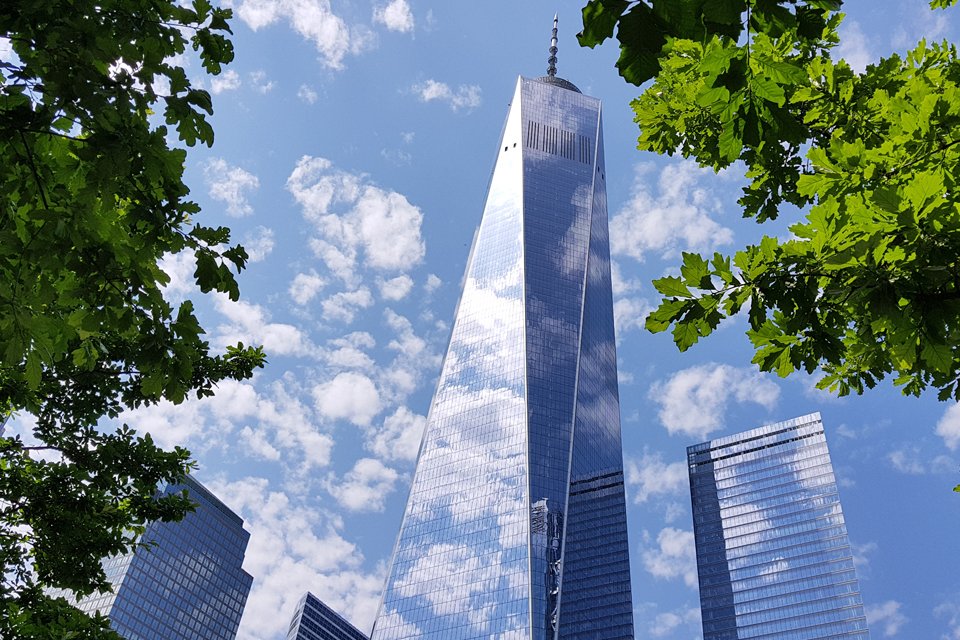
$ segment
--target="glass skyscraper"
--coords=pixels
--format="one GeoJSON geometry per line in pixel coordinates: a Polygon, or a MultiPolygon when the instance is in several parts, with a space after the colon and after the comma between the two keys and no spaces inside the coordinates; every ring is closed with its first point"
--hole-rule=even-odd
{"type": "Polygon", "coordinates": [[[859,587],[833,470],[819,413],[813,414],[687,447],[704,640],[734,640],[746,638],[789,640],[835,639],[860,640],[869,638],[859,587]]]}
{"type": "Polygon", "coordinates": [[[620,431],[600,102],[555,75],[555,31],[547,77],[518,79],[501,137],[481,223],[475,236],[450,342],[430,410],[411,491],[371,639],[417,638],[426,640],[501,639],[633,639],[633,629],[620,431]]]}
{"type": "Polygon", "coordinates": [[[187,489],[191,500],[198,504],[195,511],[179,522],[149,522],[141,540],[156,544],[130,554],[103,559],[103,566],[113,587],[113,593],[90,596],[77,603],[78,608],[89,613],[99,611],[110,618],[112,628],[127,640],[197,640],[231,640],[235,638],[253,578],[241,568],[249,535],[243,528],[243,520],[194,479],[186,477],[182,485],[168,485],[161,491],[168,495],[187,489]]]}
{"type": "Polygon", "coordinates": [[[301,599],[292,619],[286,640],[368,640],[366,636],[315,596],[308,592],[301,599]]]}

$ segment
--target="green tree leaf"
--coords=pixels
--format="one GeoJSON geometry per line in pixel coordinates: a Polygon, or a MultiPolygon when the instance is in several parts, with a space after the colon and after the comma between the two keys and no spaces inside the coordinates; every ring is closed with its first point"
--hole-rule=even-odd
{"type": "Polygon", "coordinates": [[[123,409],[210,395],[221,380],[249,378],[266,360],[261,348],[236,345],[219,354],[209,349],[191,303],[181,303],[176,315],[162,292],[170,278],[158,267],[163,256],[187,251],[198,256],[198,275],[205,290],[223,291],[235,299],[240,294],[233,269],[242,269],[248,256],[242,247],[231,247],[229,229],[189,228],[200,212],[183,181],[185,150],[170,145],[213,144],[213,130],[207,118],[214,110],[209,92],[193,88],[184,70],[174,64],[190,44],[211,74],[233,59],[233,46],[226,37],[232,12],[198,0],[190,7],[171,2],[72,0],[11,0],[0,13],[0,32],[16,54],[4,58],[0,83],[0,313],[0,401],[5,411],[32,415],[34,445],[28,447],[18,438],[0,438],[0,551],[4,576],[0,590],[0,637],[29,639],[70,638],[117,640],[104,618],[87,616],[49,590],[62,589],[80,597],[109,588],[100,559],[136,549],[145,521],[177,521],[192,508],[187,497],[156,497],[159,483],[180,479],[193,467],[187,450],[166,451],[128,426],[108,427],[123,409]],[[175,136],[151,117],[160,107],[175,136]],[[52,455],[35,457],[37,446],[52,455]]]}
{"type": "MultiPolygon", "coordinates": [[[[739,201],[744,215],[761,221],[776,218],[784,207],[799,218],[789,227],[795,236],[782,242],[770,236],[729,256],[715,255],[710,262],[694,254],[683,254],[679,277],[659,278],[654,285],[664,298],[645,323],[652,333],[671,329],[675,344],[683,352],[749,303],[749,331],[757,367],[784,376],[798,370],[825,372],[819,386],[839,394],[862,393],[889,375],[905,394],[917,395],[932,387],[942,400],[960,398],[960,286],[960,196],[956,176],[960,176],[960,59],[954,44],[921,42],[904,56],[892,53],[857,73],[835,55],[841,21],[840,0],[776,0],[748,3],[652,0],[621,6],[602,17],[605,37],[617,30],[621,54],[618,69],[630,83],[654,80],[631,105],[640,129],[638,148],[668,155],[679,154],[713,170],[743,165],[748,182],[739,201]]],[[[931,8],[954,7],[956,0],[932,0],[931,8]]]]}
{"type": "Polygon", "coordinates": [[[680,278],[673,276],[669,276],[653,281],[653,284],[657,291],[666,296],[690,297],[690,291],[680,278]]]}
{"type": "Polygon", "coordinates": [[[629,2],[625,0],[591,0],[582,10],[584,28],[577,36],[580,45],[593,48],[608,38],[613,37],[615,28],[629,2]]]}

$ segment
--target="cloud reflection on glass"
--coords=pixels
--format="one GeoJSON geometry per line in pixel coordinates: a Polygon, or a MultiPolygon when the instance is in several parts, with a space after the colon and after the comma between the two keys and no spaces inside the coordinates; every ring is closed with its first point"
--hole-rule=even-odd
{"type": "Polygon", "coordinates": [[[823,427],[818,413],[688,447],[704,639],[711,640],[772,635],[789,640],[824,637],[869,638],[862,600],[823,427]]]}
{"type": "Polygon", "coordinates": [[[597,638],[633,638],[608,238],[599,103],[561,80],[520,78],[506,122],[480,228],[474,242],[451,340],[427,423],[416,472],[372,640],[391,638],[597,638]]]}

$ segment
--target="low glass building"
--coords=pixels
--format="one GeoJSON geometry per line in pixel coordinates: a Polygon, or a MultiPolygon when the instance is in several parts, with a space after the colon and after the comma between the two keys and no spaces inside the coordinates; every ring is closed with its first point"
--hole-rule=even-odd
{"type": "Polygon", "coordinates": [[[736,640],[746,638],[789,640],[835,639],[858,640],[870,638],[835,477],[819,412],[687,447],[704,640],[736,640]]]}
{"type": "Polygon", "coordinates": [[[308,592],[301,599],[292,619],[286,640],[368,640],[367,636],[312,594],[308,592]]]}
{"type": "Polygon", "coordinates": [[[114,589],[111,594],[93,595],[82,600],[75,606],[88,613],[100,612],[110,618],[112,628],[127,640],[234,640],[252,582],[252,577],[241,568],[249,535],[243,528],[243,520],[194,479],[187,477],[182,484],[165,486],[161,492],[169,495],[186,489],[198,508],[179,522],[148,524],[142,540],[156,544],[130,554],[104,559],[103,566],[114,589]]]}

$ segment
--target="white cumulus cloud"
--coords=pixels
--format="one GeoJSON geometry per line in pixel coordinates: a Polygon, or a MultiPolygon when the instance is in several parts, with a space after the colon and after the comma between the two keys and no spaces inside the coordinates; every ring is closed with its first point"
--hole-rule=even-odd
{"type": "Polygon", "coordinates": [[[651,385],[650,398],[660,406],[659,418],[671,435],[678,434],[703,439],[710,433],[724,425],[724,411],[731,401],[742,403],[751,402],[772,410],[778,400],[780,391],[779,386],[751,368],[737,368],[724,364],[708,363],[676,372],[668,380],[651,385]]]}
{"type": "Polygon", "coordinates": [[[429,293],[431,293],[439,288],[442,284],[442,280],[436,275],[432,273],[428,275],[424,284],[424,289],[429,293]]]}
{"type": "Polygon", "coordinates": [[[123,412],[117,419],[130,425],[142,433],[150,433],[159,445],[168,448],[176,445],[187,446],[197,451],[213,449],[228,450],[238,446],[236,439],[238,435],[242,454],[252,453],[255,457],[272,461],[282,460],[298,473],[328,465],[334,442],[332,438],[317,427],[313,414],[291,389],[289,381],[275,381],[264,389],[258,388],[257,383],[225,380],[218,383],[216,396],[189,400],[177,406],[167,401],[123,412]]]}
{"type": "Polygon", "coordinates": [[[413,287],[414,282],[410,276],[404,274],[388,280],[379,279],[377,283],[382,297],[387,300],[394,301],[401,300],[409,294],[413,287]]]}
{"type": "Polygon", "coordinates": [[[682,493],[688,486],[688,471],[685,461],[665,463],[660,452],[652,453],[646,450],[640,459],[628,459],[626,467],[626,478],[635,495],[635,503],[644,503],[652,496],[668,496],[682,493]]]}
{"type": "Polygon", "coordinates": [[[355,224],[365,252],[367,264],[376,269],[387,270],[396,270],[408,268],[421,261],[424,253],[424,246],[420,236],[420,225],[422,221],[422,215],[419,209],[408,202],[404,196],[394,192],[387,192],[377,188],[367,186],[354,206],[354,218],[351,223],[355,224]]]}
{"type": "Polygon", "coordinates": [[[663,168],[656,181],[656,192],[651,191],[653,165],[643,164],[638,166],[631,199],[610,221],[610,245],[612,255],[626,255],[642,262],[648,252],[666,258],[677,256],[682,251],[707,252],[733,241],[733,233],[731,229],[720,224],[713,217],[721,211],[723,200],[701,184],[700,180],[718,180],[712,171],[698,168],[692,160],[672,163],[663,168]]]}
{"type": "Polygon", "coordinates": [[[331,380],[315,386],[312,391],[317,411],[324,417],[331,420],[345,419],[358,426],[368,426],[381,409],[380,395],[373,381],[362,373],[349,371],[340,373],[331,380]]]}
{"type": "Polygon", "coordinates": [[[960,404],[952,404],[945,412],[937,424],[936,429],[936,434],[943,438],[945,444],[951,450],[957,450],[960,445],[960,404]]]}
{"type": "Polygon", "coordinates": [[[217,496],[244,518],[246,528],[251,534],[243,566],[254,578],[238,633],[238,640],[256,640],[284,636],[299,597],[309,590],[361,629],[369,630],[372,625],[384,579],[381,568],[369,573],[363,570],[363,556],[355,544],[345,539],[341,532],[342,522],[307,504],[303,499],[272,488],[266,478],[247,477],[235,481],[215,480],[204,482],[217,496]]]}
{"type": "Polygon", "coordinates": [[[314,104],[319,97],[317,92],[313,88],[303,83],[299,88],[296,96],[308,104],[314,104]]]}
{"type": "Polygon", "coordinates": [[[664,637],[672,633],[682,626],[686,626],[692,631],[698,631],[701,623],[700,609],[696,607],[691,608],[658,613],[649,627],[650,634],[654,637],[664,637]]]}
{"type": "Polygon", "coordinates": [[[364,350],[372,348],[376,345],[374,338],[368,333],[364,332],[353,332],[342,337],[328,341],[329,348],[326,354],[327,363],[339,369],[348,369],[373,370],[376,364],[364,350]]]}
{"type": "Polygon", "coordinates": [[[942,635],[940,640],[960,640],[960,603],[960,597],[956,597],[938,605],[934,608],[933,612],[936,617],[944,619],[949,627],[950,635],[942,635]]]}
{"type": "Polygon", "coordinates": [[[646,317],[654,308],[646,298],[622,298],[614,301],[614,316],[616,331],[618,337],[627,331],[633,329],[639,329],[644,328],[646,317]]]}
{"type": "Polygon", "coordinates": [[[361,287],[355,291],[339,292],[325,299],[321,304],[324,319],[331,321],[340,321],[351,324],[358,310],[368,308],[374,303],[371,292],[365,287],[361,287]]]}
{"type": "Polygon", "coordinates": [[[210,92],[215,95],[228,91],[237,90],[241,85],[241,80],[239,74],[233,70],[225,70],[219,75],[212,78],[210,92]]]}
{"type": "MultiPolygon", "coordinates": [[[[903,50],[914,47],[922,37],[929,43],[940,40],[950,32],[952,26],[948,11],[930,11],[929,4],[926,0],[910,0],[899,4],[901,17],[906,19],[899,19],[891,41],[892,48],[903,50]]],[[[841,28],[841,46],[845,36],[841,28]]]]}
{"type": "Polygon", "coordinates": [[[240,432],[240,436],[248,450],[256,456],[269,460],[275,461],[280,459],[280,453],[269,441],[268,435],[265,430],[259,428],[255,429],[249,426],[245,426],[240,432]]]}
{"type": "Polygon", "coordinates": [[[418,454],[426,422],[426,418],[413,412],[405,406],[401,406],[392,414],[384,419],[382,427],[371,431],[367,439],[367,446],[377,457],[390,461],[402,461],[411,462],[415,460],[418,454]]]}
{"type": "Polygon", "coordinates": [[[260,306],[241,301],[233,302],[225,294],[216,294],[214,299],[217,310],[229,321],[218,326],[214,343],[221,346],[242,342],[247,345],[263,345],[268,354],[275,355],[288,355],[302,357],[312,357],[316,355],[316,349],[306,334],[299,328],[291,324],[271,322],[270,312],[260,306]]]}
{"type": "Polygon", "coordinates": [[[226,204],[228,216],[241,217],[253,214],[253,209],[248,200],[249,193],[259,188],[259,181],[256,176],[241,168],[230,165],[223,158],[212,158],[204,164],[204,177],[211,197],[226,204]]]}
{"type": "Polygon", "coordinates": [[[265,94],[271,91],[274,86],[274,82],[268,79],[266,72],[262,70],[258,70],[256,71],[250,72],[249,77],[258,93],[265,94]]]}
{"type": "Polygon", "coordinates": [[[277,22],[284,21],[301,36],[312,43],[320,55],[320,62],[330,69],[342,69],[347,55],[360,53],[372,47],[374,43],[373,35],[367,27],[348,25],[344,19],[333,12],[330,0],[242,0],[236,8],[236,13],[252,30],[256,31],[277,22]]]}
{"type": "Polygon", "coordinates": [[[910,475],[921,475],[929,473],[953,473],[956,469],[956,463],[950,456],[942,455],[932,457],[925,455],[921,448],[915,445],[903,445],[887,454],[887,458],[896,471],[910,475]]]}
{"type": "Polygon", "coordinates": [[[864,607],[864,612],[869,626],[874,633],[881,632],[884,637],[894,637],[904,625],[908,622],[908,618],[900,611],[902,604],[894,600],[890,600],[883,603],[874,605],[868,605],[864,607]]]}
{"type": "Polygon", "coordinates": [[[405,402],[408,395],[414,391],[420,383],[424,371],[436,372],[439,368],[441,360],[439,355],[428,348],[428,343],[416,333],[409,319],[396,313],[391,309],[386,309],[383,314],[387,325],[395,332],[395,337],[387,343],[387,348],[396,354],[392,362],[380,370],[378,382],[385,397],[392,403],[401,404],[405,402]]]}
{"type": "Polygon", "coordinates": [[[641,280],[624,276],[621,266],[617,260],[611,260],[610,266],[611,268],[611,277],[612,291],[615,298],[623,297],[632,292],[637,291],[643,288],[641,280]]]}
{"type": "Polygon", "coordinates": [[[248,254],[249,262],[254,263],[263,261],[272,252],[275,243],[273,230],[262,226],[257,226],[245,234],[242,243],[248,254]]]}
{"type": "Polygon", "coordinates": [[[401,32],[411,32],[414,28],[414,17],[410,6],[407,0],[391,0],[385,4],[376,6],[373,13],[373,21],[383,25],[389,30],[401,32]]]}
{"type": "Polygon", "coordinates": [[[865,577],[870,570],[871,557],[879,548],[878,544],[874,542],[868,542],[861,544],[851,542],[851,549],[855,566],[861,579],[865,577]]]}
{"type": "Polygon", "coordinates": [[[171,279],[164,288],[164,292],[170,297],[176,298],[194,292],[197,288],[193,274],[196,268],[196,258],[193,250],[184,250],[176,254],[167,253],[160,259],[159,266],[166,274],[171,279]]]}
{"type": "Polygon", "coordinates": [[[840,43],[835,50],[836,56],[845,60],[855,72],[861,73],[865,70],[866,66],[874,61],[874,57],[870,50],[870,45],[867,37],[861,28],[858,22],[846,19],[840,28],[840,43]]]}
{"type": "Polygon", "coordinates": [[[381,272],[403,272],[420,263],[426,251],[421,235],[422,212],[402,195],[368,183],[366,176],[337,170],[328,159],[303,156],[287,180],[287,188],[302,207],[304,217],[314,225],[315,234],[311,246],[315,254],[344,282],[355,287],[358,283],[358,267],[365,267],[381,272]]]}
{"type": "Polygon", "coordinates": [[[390,309],[384,311],[385,322],[396,332],[397,337],[388,343],[389,348],[398,352],[409,359],[419,359],[427,347],[426,341],[416,335],[412,324],[407,318],[396,313],[390,309]]]}
{"type": "Polygon", "coordinates": [[[288,292],[292,299],[299,305],[305,305],[316,296],[326,283],[315,271],[311,270],[310,272],[304,273],[298,273],[291,282],[288,292]]]}
{"type": "Polygon", "coordinates": [[[641,555],[644,566],[649,573],[655,577],[665,579],[672,579],[681,578],[688,587],[697,587],[696,554],[694,536],[693,532],[668,527],[661,530],[657,537],[657,546],[645,548],[641,555]]]}
{"type": "Polygon", "coordinates": [[[331,478],[327,484],[327,489],[340,505],[352,512],[375,512],[383,510],[386,497],[394,490],[399,474],[376,459],[364,458],[357,461],[353,469],[346,473],[341,482],[331,478]]]}
{"type": "Polygon", "coordinates": [[[454,112],[462,109],[471,110],[480,106],[481,102],[481,88],[477,85],[461,85],[455,89],[443,82],[429,79],[421,83],[416,84],[410,89],[423,102],[437,101],[446,103],[454,112]]]}
{"type": "Polygon", "coordinates": [[[6,37],[0,37],[0,59],[18,64],[19,64],[19,58],[13,50],[12,42],[6,37]]]}

